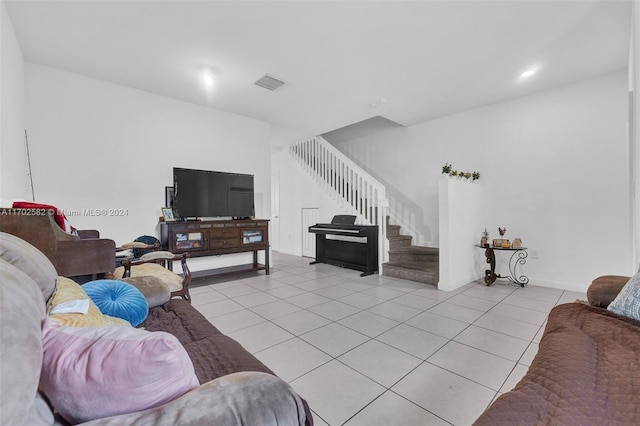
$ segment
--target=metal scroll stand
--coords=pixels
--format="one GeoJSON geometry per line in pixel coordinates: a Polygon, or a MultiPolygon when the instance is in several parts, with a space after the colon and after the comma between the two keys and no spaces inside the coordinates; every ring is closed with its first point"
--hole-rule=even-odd
{"type": "Polygon", "coordinates": [[[522,288],[529,282],[529,278],[523,274],[517,274],[518,265],[525,265],[528,254],[526,247],[512,248],[493,247],[487,246],[483,247],[479,245],[476,247],[484,248],[485,252],[486,262],[490,265],[490,269],[485,270],[485,278],[484,280],[487,286],[493,284],[497,278],[505,278],[515,284],[519,284],[522,288]],[[513,252],[509,260],[509,276],[504,276],[495,273],[495,266],[496,262],[495,255],[495,250],[504,251],[511,251],[513,252]]]}

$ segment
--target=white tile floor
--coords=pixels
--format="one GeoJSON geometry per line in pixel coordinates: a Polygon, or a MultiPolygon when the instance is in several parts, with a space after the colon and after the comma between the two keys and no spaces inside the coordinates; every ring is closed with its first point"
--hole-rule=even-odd
{"type": "Polygon", "coordinates": [[[270,276],[261,273],[245,278],[205,285],[192,288],[193,305],[219,329],[238,341],[304,397],[314,412],[316,425],[470,425],[496,396],[512,388],[525,373],[535,355],[548,311],[557,304],[587,298],[584,294],[530,285],[525,288],[501,282],[487,288],[481,280],[453,292],[439,291],[431,286],[377,275],[360,278],[359,272],[323,264],[309,265],[311,259],[273,253],[273,267],[270,276]]]}

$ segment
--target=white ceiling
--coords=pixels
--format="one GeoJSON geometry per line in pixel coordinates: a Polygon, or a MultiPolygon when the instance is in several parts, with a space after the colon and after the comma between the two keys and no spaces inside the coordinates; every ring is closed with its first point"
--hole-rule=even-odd
{"type": "Polygon", "coordinates": [[[464,110],[573,82],[628,67],[631,1],[528,1],[522,0],[500,1],[212,1],[122,1],[78,0],[19,1],[5,0],[25,60],[190,102],[261,119],[309,135],[320,134],[380,115],[401,125],[411,125],[464,110]],[[274,93],[252,84],[266,73],[289,83],[274,93]],[[218,79],[213,89],[206,90],[198,77],[203,68],[210,68],[218,79]],[[540,71],[524,82],[518,74],[534,66],[540,71]]]}

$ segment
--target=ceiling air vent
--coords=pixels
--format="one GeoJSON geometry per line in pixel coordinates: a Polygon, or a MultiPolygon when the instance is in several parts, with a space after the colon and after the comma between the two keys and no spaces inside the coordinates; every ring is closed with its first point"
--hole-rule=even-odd
{"type": "Polygon", "coordinates": [[[256,85],[272,91],[274,91],[280,88],[287,83],[277,78],[265,74],[265,75],[254,83],[256,85]]]}

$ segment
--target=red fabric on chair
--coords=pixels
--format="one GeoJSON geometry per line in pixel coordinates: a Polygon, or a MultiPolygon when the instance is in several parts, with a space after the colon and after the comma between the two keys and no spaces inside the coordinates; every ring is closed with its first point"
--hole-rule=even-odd
{"type": "Polygon", "coordinates": [[[52,205],[45,204],[32,202],[20,201],[14,201],[12,208],[39,209],[51,209],[54,213],[54,217],[55,221],[61,229],[65,232],[70,234],[74,233],[75,229],[69,222],[64,214],[62,210],[52,205]]]}

